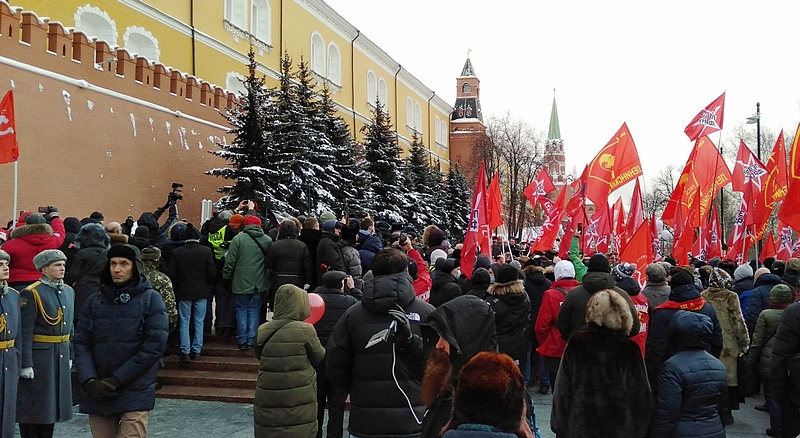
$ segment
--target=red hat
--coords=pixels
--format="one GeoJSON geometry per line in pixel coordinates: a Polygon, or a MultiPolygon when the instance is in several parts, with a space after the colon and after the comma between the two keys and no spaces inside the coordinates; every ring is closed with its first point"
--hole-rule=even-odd
{"type": "Polygon", "coordinates": [[[229,221],[229,225],[233,227],[241,227],[244,222],[245,219],[243,215],[239,214],[232,215],[229,221]]]}
{"type": "Polygon", "coordinates": [[[261,219],[257,216],[250,215],[245,218],[244,222],[244,226],[253,225],[257,225],[261,227],[262,223],[261,219]]]}

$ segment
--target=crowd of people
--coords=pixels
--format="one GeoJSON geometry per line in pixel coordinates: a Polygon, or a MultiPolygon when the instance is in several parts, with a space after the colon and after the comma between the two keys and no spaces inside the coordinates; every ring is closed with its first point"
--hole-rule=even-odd
{"type": "Polygon", "coordinates": [[[165,354],[177,354],[181,363],[202,360],[204,337],[214,336],[259,359],[254,412],[254,432],[257,437],[429,437],[539,437],[531,391],[552,395],[551,429],[560,437],[613,436],[638,437],[723,437],[746,395],[763,394],[764,404],[754,407],[770,415],[769,436],[796,437],[800,432],[800,259],[754,261],[739,266],[728,260],[698,261],[679,267],[671,257],[641,268],[601,254],[581,254],[577,235],[568,254],[530,253],[524,243],[492,241],[492,258],[478,254],[471,272],[461,272],[461,245],[447,240],[446,231],[432,225],[422,230],[363,217],[347,219],[326,211],[317,217],[265,218],[249,200],[217,213],[199,227],[178,219],[175,199],[160,209],[122,222],[106,221],[101,213],[61,219],[56,207],[22,215],[0,248],[0,334],[2,437],[13,437],[16,423],[23,438],[52,436],[56,423],[71,419],[73,402],[87,415],[94,437],[146,436],[148,416],[155,404],[156,375],[165,354]],[[323,301],[325,312],[312,319],[312,297],[323,301]],[[633,278],[637,269],[647,274],[643,285],[633,278]],[[349,395],[350,415],[346,429],[343,416],[349,395]]]}

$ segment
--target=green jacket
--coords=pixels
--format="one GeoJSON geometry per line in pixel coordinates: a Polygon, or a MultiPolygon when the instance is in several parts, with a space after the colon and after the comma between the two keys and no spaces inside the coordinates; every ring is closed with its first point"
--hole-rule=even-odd
{"type": "Polygon", "coordinates": [[[573,264],[575,269],[576,275],[576,280],[582,282],[583,277],[587,272],[587,268],[583,262],[580,257],[579,237],[573,236],[571,243],[569,254],[570,260],[573,264]]]}
{"type": "Polygon", "coordinates": [[[759,372],[762,379],[768,379],[770,374],[770,364],[772,357],[772,349],[774,342],[774,337],[777,331],[784,309],[765,309],[759,314],[748,354],[748,361],[753,368],[758,367],[759,372]]]}
{"type": "Polygon", "coordinates": [[[259,370],[254,405],[255,438],[276,438],[315,437],[317,429],[317,379],[314,367],[324,359],[325,351],[318,338],[313,325],[302,321],[311,315],[308,294],[297,286],[286,284],[276,290],[274,319],[259,326],[254,352],[259,360],[259,370]]]}
{"type": "Polygon", "coordinates": [[[268,288],[268,277],[265,265],[265,259],[263,254],[267,252],[272,242],[271,238],[264,233],[259,225],[248,225],[232,239],[229,249],[225,256],[223,279],[232,279],[232,293],[237,294],[248,294],[266,292],[268,288]],[[264,253],[259,249],[258,244],[263,247],[264,253]]]}

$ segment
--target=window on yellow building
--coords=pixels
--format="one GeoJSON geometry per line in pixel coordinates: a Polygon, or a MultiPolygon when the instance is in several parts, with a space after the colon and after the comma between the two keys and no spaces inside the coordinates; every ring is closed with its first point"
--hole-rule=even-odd
{"type": "Polygon", "coordinates": [[[270,34],[271,30],[271,12],[269,4],[266,0],[252,0],[251,23],[250,33],[259,40],[268,44],[272,43],[270,34]]]}
{"type": "Polygon", "coordinates": [[[407,98],[406,103],[406,126],[409,128],[413,129],[414,125],[413,119],[414,121],[413,104],[411,98],[407,98]]]}
{"type": "Polygon", "coordinates": [[[414,107],[414,128],[417,132],[422,133],[422,116],[421,107],[419,103],[416,103],[414,107]]]}
{"type": "Polygon", "coordinates": [[[377,97],[377,80],[376,76],[373,71],[368,71],[367,76],[367,100],[369,104],[375,106],[377,97]]]}
{"type": "Polygon", "coordinates": [[[247,30],[248,17],[247,16],[247,0],[225,0],[225,19],[234,25],[244,30],[247,30]]]}
{"type": "Polygon", "coordinates": [[[382,105],[384,109],[388,107],[388,92],[387,85],[384,79],[380,78],[378,82],[378,98],[382,105]]]}
{"type": "Polygon", "coordinates": [[[441,143],[444,148],[448,148],[449,136],[449,130],[448,121],[445,119],[441,121],[441,143]]]}
{"type": "Polygon", "coordinates": [[[340,53],[338,48],[332,41],[328,46],[328,59],[327,78],[332,82],[337,85],[341,85],[341,66],[340,53]]]}
{"type": "Polygon", "coordinates": [[[74,15],[75,28],[86,34],[89,39],[94,38],[104,41],[112,45],[118,45],[118,35],[115,22],[106,12],[96,7],[88,5],[79,7],[74,15]]]}
{"type": "Polygon", "coordinates": [[[130,53],[139,55],[148,59],[148,61],[158,61],[160,56],[160,52],[157,39],[147,30],[139,26],[129,26],[123,36],[123,47],[127,49],[130,53]]]}
{"type": "Polygon", "coordinates": [[[325,49],[324,42],[320,34],[316,33],[313,33],[311,39],[311,70],[324,77],[326,73],[325,68],[325,49]]]}
{"type": "Polygon", "coordinates": [[[435,129],[435,141],[438,145],[442,143],[441,138],[441,133],[440,118],[436,115],[434,127],[435,129]]]}

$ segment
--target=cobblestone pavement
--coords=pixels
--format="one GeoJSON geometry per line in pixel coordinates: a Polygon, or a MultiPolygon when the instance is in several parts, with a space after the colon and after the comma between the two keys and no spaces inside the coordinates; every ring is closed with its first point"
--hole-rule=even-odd
{"type": "MultiPolygon", "coordinates": [[[[244,438],[253,436],[252,419],[252,405],[245,404],[182,400],[157,399],[155,410],[151,413],[148,431],[148,437],[194,438],[211,437],[244,438]]],[[[759,403],[759,398],[748,398],[739,411],[734,411],[735,424],[726,428],[727,438],[741,438],[764,437],[769,421],[766,413],[754,410],[754,406],[759,403]]],[[[77,414],[68,422],[56,424],[55,437],[90,437],[87,415],[77,414]]],[[[544,438],[555,438],[549,428],[549,421],[551,406],[551,395],[541,395],[532,390],[532,396],[536,410],[538,425],[544,438]]]]}

